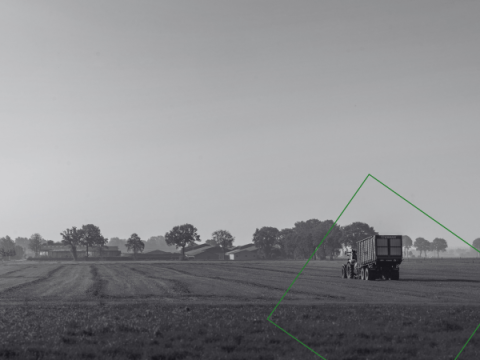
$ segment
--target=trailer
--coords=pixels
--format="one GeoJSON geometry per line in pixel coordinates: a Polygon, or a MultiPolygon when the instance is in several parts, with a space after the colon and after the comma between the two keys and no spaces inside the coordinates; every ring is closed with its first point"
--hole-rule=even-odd
{"type": "Polygon", "coordinates": [[[342,265],[342,278],[369,280],[384,279],[399,280],[399,268],[403,258],[402,235],[374,235],[357,242],[357,250],[353,250],[349,252],[349,258],[346,264],[342,265]]]}

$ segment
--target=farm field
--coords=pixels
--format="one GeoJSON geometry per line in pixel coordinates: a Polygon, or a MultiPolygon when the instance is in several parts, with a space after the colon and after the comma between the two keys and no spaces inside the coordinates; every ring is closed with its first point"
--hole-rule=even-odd
{"type": "MultiPolygon", "coordinates": [[[[304,261],[191,262],[38,262],[8,262],[0,265],[0,358],[39,359],[89,358],[108,359],[320,359],[266,320],[271,311],[304,265],[304,261]]],[[[271,319],[329,360],[342,359],[454,359],[480,322],[480,280],[478,276],[480,261],[473,259],[406,261],[401,265],[401,281],[367,281],[340,279],[340,261],[310,261],[271,319]]],[[[475,335],[458,359],[480,359],[480,335],[475,335]]]]}

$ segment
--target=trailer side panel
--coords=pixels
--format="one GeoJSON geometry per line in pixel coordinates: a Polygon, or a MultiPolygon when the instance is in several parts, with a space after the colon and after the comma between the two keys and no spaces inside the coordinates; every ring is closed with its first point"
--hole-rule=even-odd
{"type": "Polygon", "coordinates": [[[375,240],[375,236],[373,236],[362,240],[358,242],[358,262],[360,266],[366,265],[372,263],[376,261],[376,253],[375,240]]]}

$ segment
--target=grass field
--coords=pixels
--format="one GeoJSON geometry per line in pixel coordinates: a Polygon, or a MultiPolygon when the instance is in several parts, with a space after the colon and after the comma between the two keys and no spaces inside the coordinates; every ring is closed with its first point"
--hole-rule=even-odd
{"type": "MultiPolygon", "coordinates": [[[[0,358],[39,359],[266,359],[318,359],[320,358],[267,321],[267,317],[305,263],[296,261],[264,262],[110,262],[59,262],[43,263],[29,262],[3,263],[0,270],[0,358]]],[[[311,261],[272,316],[275,322],[328,360],[439,359],[454,359],[480,322],[480,297],[479,260],[406,261],[401,265],[401,281],[366,281],[341,279],[339,261],[311,261]]],[[[480,359],[480,335],[475,335],[458,359],[480,359]]]]}

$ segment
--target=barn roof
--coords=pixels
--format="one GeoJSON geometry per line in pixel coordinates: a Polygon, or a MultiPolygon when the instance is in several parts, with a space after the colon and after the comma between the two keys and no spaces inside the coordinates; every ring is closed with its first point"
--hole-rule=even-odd
{"type": "Polygon", "coordinates": [[[185,250],[185,255],[194,256],[204,252],[210,249],[217,248],[214,246],[212,246],[208,244],[200,244],[202,245],[197,245],[192,247],[187,250],[187,247],[185,250]]]}
{"type": "Polygon", "coordinates": [[[249,251],[249,252],[258,250],[260,248],[258,248],[253,244],[246,244],[248,245],[239,246],[228,252],[225,254],[228,255],[233,254],[245,251],[249,251]]]}
{"type": "Polygon", "coordinates": [[[158,254],[173,254],[170,252],[168,252],[160,250],[156,249],[158,250],[148,251],[150,252],[144,252],[143,254],[155,255],[158,254]]]}

